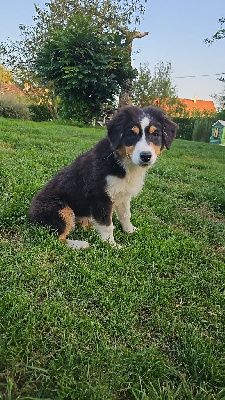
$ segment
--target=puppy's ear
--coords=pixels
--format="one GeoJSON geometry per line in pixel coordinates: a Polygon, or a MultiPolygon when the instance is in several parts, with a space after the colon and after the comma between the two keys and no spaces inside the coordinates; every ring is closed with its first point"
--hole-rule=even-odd
{"type": "Polygon", "coordinates": [[[165,146],[168,151],[176,135],[176,133],[178,129],[178,125],[176,124],[172,121],[166,116],[164,117],[163,126],[163,136],[164,146],[165,146]]]}
{"type": "Polygon", "coordinates": [[[111,121],[110,120],[107,126],[107,132],[110,143],[113,150],[114,152],[120,145],[122,140],[124,125],[126,117],[124,112],[121,111],[123,110],[119,110],[113,117],[111,121]]]}

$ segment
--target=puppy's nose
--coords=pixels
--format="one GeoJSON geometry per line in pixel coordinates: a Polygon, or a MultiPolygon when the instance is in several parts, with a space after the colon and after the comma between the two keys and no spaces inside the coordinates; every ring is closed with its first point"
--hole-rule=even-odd
{"type": "Polygon", "coordinates": [[[151,152],[145,151],[144,151],[140,153],[140,158],[144,163],[148,163],[150,160],[152,156],[151,152]]]}

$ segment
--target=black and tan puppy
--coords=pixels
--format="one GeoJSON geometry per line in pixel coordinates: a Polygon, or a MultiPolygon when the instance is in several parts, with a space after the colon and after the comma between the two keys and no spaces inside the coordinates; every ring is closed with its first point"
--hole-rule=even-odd
{"type": "Polygon", "coordinates": [[[31,220],[50,227],[58,232],[60,240],[65,241],[67,245],[76,249],[88,247],[88,242],[66,239],[77,222],[91,222],[96,228],[103,240],[107,240],[114,245],[112,216],[114,208],[124,231],[130,233],[136,231],[130,221],[130,202],[132,197],[137,195],[142,189],[146,172],[155,162],[158,156],[165,148],[169,149],[176,133],[177,125],[171,121],[161,109],[152,106],[141,109],[133,105],[119,110],[108,124],[107,136],[98,142],[92,149],[81,155],[70,165],[60,171],[37,193],[32,202],[29,215],[31,220]]]}

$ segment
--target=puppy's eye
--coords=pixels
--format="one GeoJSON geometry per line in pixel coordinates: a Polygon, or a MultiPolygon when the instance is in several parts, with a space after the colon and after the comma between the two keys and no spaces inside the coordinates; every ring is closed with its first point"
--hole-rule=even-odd
{"type": "Polygon", "coordinates": [[[151,125],[149,129],[149,133],[154,136],[156,137],[159,136],[160,133],[156,126],[152,125],[151,125]]]}

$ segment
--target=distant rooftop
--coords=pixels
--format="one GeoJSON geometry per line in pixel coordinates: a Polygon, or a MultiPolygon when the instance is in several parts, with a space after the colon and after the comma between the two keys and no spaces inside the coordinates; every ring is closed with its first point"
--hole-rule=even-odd
{"type": "Polygon", "coordinates": [[[9,83],[11,84],[6,84],[2,83],[1,86],[1,91],[0,95],[12,95],[17,97],[20,96],[24,96],[24,92],[17,86],[15,84],[9,83]]]}
{"type": "Polygon", "coordinates": [[[180,101],[187,106],[187,109],[191,111],[197,110],[202,111],[208,111],[216,113],[216,109],[213,101],[202,100],[198,100],[195,95],[194,100],[190,99],[185,99],[179,98],[180,101]]]}

